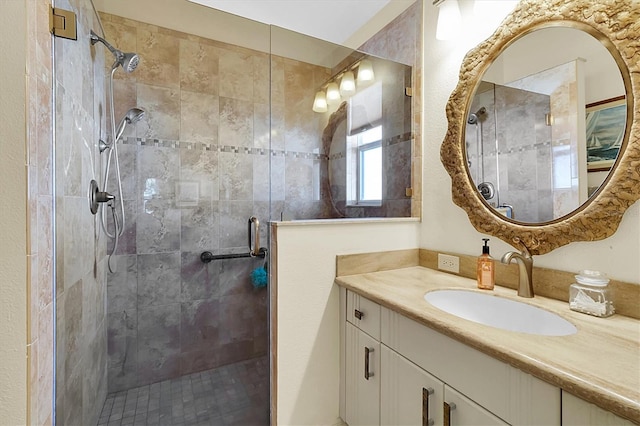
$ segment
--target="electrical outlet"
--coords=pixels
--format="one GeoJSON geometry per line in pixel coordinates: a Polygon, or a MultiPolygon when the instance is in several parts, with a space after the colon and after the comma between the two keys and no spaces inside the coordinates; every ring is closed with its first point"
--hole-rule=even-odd
{"type": "Polygon", "coordinates": [[[438,253],[438,269],[449,272],[455,273],[459,273],[459,257],[450,255],[442,254],[438,253]]]}

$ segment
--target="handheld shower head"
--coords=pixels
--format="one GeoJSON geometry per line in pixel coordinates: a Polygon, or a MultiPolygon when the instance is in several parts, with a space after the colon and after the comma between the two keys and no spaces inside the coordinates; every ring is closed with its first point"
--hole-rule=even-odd
{"type": "Polygon", "coordinates": [[[116,134],[113,140],[115,143],[119,140],[123,133],[128,123],[129,124],[133,124],[137,122],[143,118],[145,114],[144,110],[140,108],[136,107],[129,109],[125,115],[120,122],[117,129],[116,134]]]}
{"type": "Polygon", "coordinates": [[[119,50],[115,48],[103,38],[99,36],[91,29],[90,36],[91,45],[95,45],[98,41],[105,45],[108,49],[115,57],[115,61],[112,67],[112,70],[115,70],[118,66],[122,66],[125,72],[129,73],[135,70],[139,63],[139,56],[135,53],[126,53],[119,50]]]}
{"type": "Polygon", "coordinates": [[[143,118],[146,112],[143,109],[135,107],[128,110],[124,118],[129,124],[131,124],[135,123],[143,118]]]}

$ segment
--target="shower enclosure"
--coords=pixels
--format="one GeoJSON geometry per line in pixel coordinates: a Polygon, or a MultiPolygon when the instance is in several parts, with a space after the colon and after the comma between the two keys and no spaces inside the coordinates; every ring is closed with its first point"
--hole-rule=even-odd
{"type": "MultiPolygon", "coordinates": [[[[178,423],[231,424],[269,424],[269,288],[259,278],[268,266],[268,256],[234,256],[249,253],[248,239],[269,247],[268,220],[307,219],[338,217],[329,200],[329,151],[322,134],[336,108],[322,115],[311,110],[315,93],[335,74],[364,55],[349,49],[228,14],[225,19],[250,30],[252,41],[248,44],[177,31],[111,10],[95,10],[92,0],[58,0],[54,6],[75,11],[78,17],[78,40],[54,40],[56,279],[56,423],[60,425],[178,423]],[[86,194],[106,190],[116,198],[100,205],[93,216],[86,194]],[[138,66],[123,67],[135,63],[131,54],[113,69],[118,50],[139,54],[138,66]],[[116,139],[119,167],[106,168],[116,139]],[[261,222],[259,235],[247,236],[247,224],[261,222]],[[118,234],[115,223],[125,224],[116,244],[104,231],[118,234]],[[203,262],[202,252],[210,252],[214,260],[203,262]],[[106,227],[100,223],[105,209],[106,227]]],[[[395,98],[384,121],[387,131],[382,140],[385,167],[390,171],[412,160],[411,98],[404,94],[415,78],[410,66],[370,56],[380,81],[394,81],[403,95],[395,98]],[[400,79],[384,70],[399,71],[400,79]]],[[[385,176],[384,210],[403,216],[411,215],[411,200],[404,191],[411,183],[410,166],[402,177],[385,176]]],[[[215,13],[208,9],[184,2],[185,13],[215,13]]],[[[414,10],[398,24],[418,28],[414,10]]],[[[384,54],[385,44],[375,39],[369,50],[376,55],[384,54]]]]}
{"type": "MultiPolygon", "coordinates": [[[[55,39],[57,280],[56,420],[58,424],[93,424],[118,421],[178,423],[193,420],[210,424],[268,424],[269,394],[267,288],[253,286],[250,273],[265,266],[265,258],[255,257],[201,262],[200,255],[204,250],[220,254],[247,252],[247,220],[252,216],[269,219],[269,27],[252,21],[253,30],[265,40],[264,49],[255,50],[179,32],[103,12],[95,13],[90,0],[69,3],[60,1],[54,6],[73,10],[78,14],[78,41],[55,39]],[[112,260],[107,262],[116,240],[107,238],[99,221],[106,207],[107,230],[116,233],[110,207],[103,203],[97,215],[91,215],[86,196],[90,179],[102,190],[108,178],[119,223],[126,219],[112,260]],[[111,116],[109,82],[115,48],[140,54],[137,70],[114,69],[114,112],[111,116]],[[107,178],[103,177],[112,147],[100,153],[101,142],[113,141],[113,133],[122,133],[117,146],[122,187],[120,192],[114,158],[107,178]],[[147,113],[116,128],[116,124],[135,106],[147,113]],[[92,30],[104,41],[93,46],[89,39],[92,30]]],[[[265,225],[261,241],[268,242],[265,225]]]]}

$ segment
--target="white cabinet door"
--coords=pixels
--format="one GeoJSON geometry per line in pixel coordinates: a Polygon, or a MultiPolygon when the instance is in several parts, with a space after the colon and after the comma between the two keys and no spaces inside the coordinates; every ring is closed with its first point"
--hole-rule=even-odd
{"type": "Polygon", "coordinates": [[[562,425],[573,426],[632,426],[631,422],[617,416],[581,399],[563,391],[562,394],[562,425]]]}
{"type": "Polygon", "coordinates": [[[381,343],[394,350],[404,357],[477,403],[508,423],[523,426],[532,425],[559,426],[561,414],[560,404],[561,400],[560,389],[492,357],[386,308],[381,307],[381,343]]]}
{"type": "Polygon", "coordinates": [[[443,406],[444,414],[444,426],[474,426],[497,425],[508,425],[508,424],[463,395],[446,385],[444,387],[444,402],[443,406]]]}
{"type": "Polygon", "coordinates": [[[364,425],[368,426],[380,424],[380,343],[351,324],[346,322],[346,350],[345,417],[345,421],[351,426],[364,425]]]}
{"type": "Polygon", "coordinates": [[[428,373],[384,345],[381,345],[381,378],[380,409],[380,424],[385,425],[443,425],[443,400],[444,384],[428,373]]]}

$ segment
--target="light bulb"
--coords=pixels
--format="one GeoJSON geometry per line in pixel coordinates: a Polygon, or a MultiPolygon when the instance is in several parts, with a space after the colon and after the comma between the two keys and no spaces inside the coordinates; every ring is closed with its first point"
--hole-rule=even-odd
{"type": "Polygon", "coordinates": [[[457,38],[461,29],[461,16],[457,0],[444,0],[439,6],[438,19],[436,33],[436,39],[441,40],[451,40],[457,38]]]}
{"type": "Polygon", "coordinates": [[[328,85],[326,93],[326,99],[328,104],[332,105],[338,103],[341,99],[340,91],[339,90],[338,85],[334,82],[333,82],[328,85]]]}
{"type": "Polygon", "coordinates": [[[371,61],[365,59],[360,63],[358,67],[358,71],[357,80],[359,84],[366,84],[374,81],[374,73],[371,61]]]}
{"type": "Polygon", "coordinates": [[[323,91],[318,91],[315,96],[314,102],[313,104],[313,108],[312,108],[314,112],[321,113],[327,112],[328,109],[327,100],[323,91]]]}
{"type": "Polygon", "coordinates": [[[352,71],[346,71],[343,75],[341,81],[339,90],[341,95],[347,97],[355,94],[356,90],[354,75],[352,71]]]}

